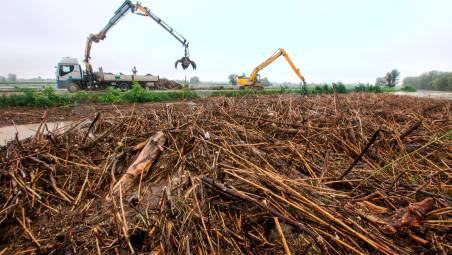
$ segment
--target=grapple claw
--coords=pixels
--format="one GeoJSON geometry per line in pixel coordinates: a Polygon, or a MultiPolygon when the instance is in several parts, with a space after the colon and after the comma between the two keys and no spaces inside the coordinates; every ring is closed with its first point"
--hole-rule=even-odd
{"type": "Polygon", "coordinates": [[[179,62],[184,70],[185,70],[192,66],[193,70],[196,70],[197,66],[195,62],[191,60],[190,59],[189,57],[185,56],[175,62],[175,68],[177,69],[179,62]]]}

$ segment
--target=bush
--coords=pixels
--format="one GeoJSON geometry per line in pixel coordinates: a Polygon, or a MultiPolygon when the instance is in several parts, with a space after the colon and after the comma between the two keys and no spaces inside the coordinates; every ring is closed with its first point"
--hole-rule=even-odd
{"type": "Polygon", "coordinates": [[[53,87],[47,85],[42,91],[38,91],[33,89],[27,88],[21,88],[17,89],[23,94],[18,95],[16,94],[8,96],[3,96],[0,100],[0,107],[13,106],[37,106],[44,107],[51,106],[66,105],[74,101],[69,95],[58,95],[53,87]]]}
{"type": "Polygon", "coordinates": [[[382,87],[377,85],[375,86],[367,84],[358,84],[354,89],[355,92],[368,92],[377,93],[381,93],[385,92],[382,88],[382,87]]]}
{"type": "Polygon", "coordinates": [[[322,94],[323,92],[323,88],[320,86],[315,86],[314,91],[315,94],[322,94]]]}
{"type": "Polygon", "coordinates": [[[336,92],[342,94],[347,93],[347,91],[346,87],[342,82],[338,82],[336,85],[336,92]]]}
{"type": "Polygon", "coordinates": [[[333,92],[333,88],[329,86],[327,85],[329,84],[324,84],[322,85],[318,85],[314,87],[314,89],[313,93],[316,94],[324,94],[324,93],[328,94],[332,94],[333,92]]]}
{"type": "Polygon", "coordinates": [[[35,106],[55,106],[56,104],[56,102],[51,100],[50,98],[45,95],[41,93],[37,93],[34,97],[34,101],[32,105],[35,106]]]}
{"type": "Polygon", "coordinates": [[[386,93],[395,92],[398,90],[395,88],[393,88],[385,86],[384,87],[380,87],[381,91],[381,93],[386,93]]]}
{"type": "Polygon", "coordinates": [[[43,93],[41,94],[51,100],[56,100],[57,96],[58,97],[55,90],[52,86],[45,86],[41,93],[43,93]]]}
{"type": "Polygon", "coordinates": [[[357,92],[367,92],[368,90],[368,88],[363,84],[357,84],[359,85],[355,86],[354,91],[357,92]]]}
{"type": "Polygon", "coordinates": [[[132,89],[126,92],[125,91],[124,97],[128,102],[139,103],[141,103],[151,101],[151,96],[141,85],[137,84],[133,84],[132,89]]]}
{"type": "Polygon", "coordinates": [[[290,88],[286,85],[282,85],[281,87],[280,85],[279,92],[279,93],[283,94],[287,93],[287,92],[289,89],[290,88]]]}
{"type": "Polygon", "coordinates": [[[10,98],[13,105],[14,106],[28,106],[33,105],[34,99],[36,96],[37,92],[35,89],[27,88],[21,88],[18,90],[24,94],[22,95],[15,95],[10,98]]]}
{"type": "Polygon", "coordinates": [[[326,84],[325,83],[322,87],[323,93],[330,94],[334,93],[333,92],[333,89],[326,84]]]}
{"type": "Polygon", "coordinates": [[[36,100],[36,104],[42,106],[53,106],[62,105],[62,106],[70,104],[73,100],[71,95],[58,95],[56,92],[55,88],[52,86],[45,86],[41,93],[37,93],[35,100],[36,100]]]}
{"type": "MultiPolygon", "coordinates": [[[[100,96],[98,99],[100,102],[105,103],[119,103],[123,102],[123,97],[122,99],[121,91],[118,89],[114,89],[116,88],[109,87],[104,95],[100,96]]],[[[78,94],[80,95],[76,95],[77,97],[82,96],[84,95],[82,94],[83,95],[78,94]]]]}
{"type": "MultiPolygon", "coordinates": [[[[74,101],[80,101],[82,100],[89,99],[91,98],[90,94],[86,93],[88,92],[83,91],[79,91],[72,95],[72,97],[74,101]]],[[[108,94],[108,91],[107,92],[108,94]]]]}
{"type": "Polygon", "coordinates": [[[417,89],[411,86],[404,86],[401,90],[405,92],[417,92],[417,89]]]}

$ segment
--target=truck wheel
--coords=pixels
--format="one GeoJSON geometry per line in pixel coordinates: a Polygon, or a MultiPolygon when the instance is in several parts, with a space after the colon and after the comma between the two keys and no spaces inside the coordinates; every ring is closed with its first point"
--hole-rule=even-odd
{"type": "Polygon", "coordinates": [[[130,89],[130,85],[126,83],[122,83],[119,85],[119,89],[122,91],[126,91],[130,89]]]}
{"type": "Polygon", "coordinates": [[[79,91],[80,89],[80,85],[76,83],[73,82],[69,84],[67,88],[67,90],[71,93],[75,93],[79,91]]]}

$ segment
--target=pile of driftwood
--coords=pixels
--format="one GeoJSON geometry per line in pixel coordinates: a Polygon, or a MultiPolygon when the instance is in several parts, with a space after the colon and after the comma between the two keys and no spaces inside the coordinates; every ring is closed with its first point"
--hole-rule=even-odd
{"type": "Polygon", "coordinates": [[[163,78],[160,78],[158,82],[156,82],[154,87],[151,89],[160,90],[178,90],[183,88],[183,86],[177,82],[163,78]]]}
{"type": "Polygon", "coordinates": [[[452,199],[451,195],[452,129],[450,102],[371,94],[355,94],[337,97],[331,96],[304,97],[298,96],[227,98],[217,98],[201,103],[162,105],[160,109],[143,112],[120,112],[117,118],[108,118],[101,115],[76,123],[70,129],[45,135],[45,122],[34,137],[24,141],[13,141],[0,151],[0,254],[32,253],[41,254],[352,254],[452,254],[452,199]]]}

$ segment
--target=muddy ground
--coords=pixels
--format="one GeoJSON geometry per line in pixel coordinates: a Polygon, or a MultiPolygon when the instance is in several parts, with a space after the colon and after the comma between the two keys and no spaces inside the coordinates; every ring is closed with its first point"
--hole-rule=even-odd
{"type": "MultiPolygon", "coordinates": [[[[76,121],[85,118],[93,118],[97,112],[101,112],[106,116],[114,116],[120,114],[120,112],[128,112],[132,111],[145,112],[161,108],[162,106],[175,104],[176,105],[183,105],[187,103],[205,103],[209,100],[204,99],[195,100],[174,102],[151,103],[131,104],[120,104],[116,105],[112,104],[107,104],[91,103],[89,102],[73,106],[51,107],[42,108],[38,107],[11,107],[0,109],[0,127],[15,125],[29,124],[41,122],[43,115],[47,110],[47,122],[70,121],[76,121]]],[[[421,101],[435,99],[437,102],[447,100],[448,98],[425,96],[425,99],[416,99],[421,101]]],[[[399,97],[405,97],[405,94],[396,95],[399,97]]],[[[417,96],[411,93],[410,96],[417,96]]]]}
{"type": "Polygon", "coordinates": [[[118,105],[110,104],[99,104],[91,103],[81,104],[74,106],[41,108],[37,107],[11,107],[0,109],[1,118],[0,119],[0,127],[26,124],[39,123],[46,112],[47,112],[47,122],[70,121],[76,121],[85,118],[93,118],[98,111],[105,116],[112,116],[119,115],[123,112],[137,111],[138,112],[145,112],[160,108],[166,105],[180,105],[197,103],[201,103],[205,100],[198,100],[196,101],[183,101],[179,102],[157,103],[129,104],[122,104],[118,105]]]}

